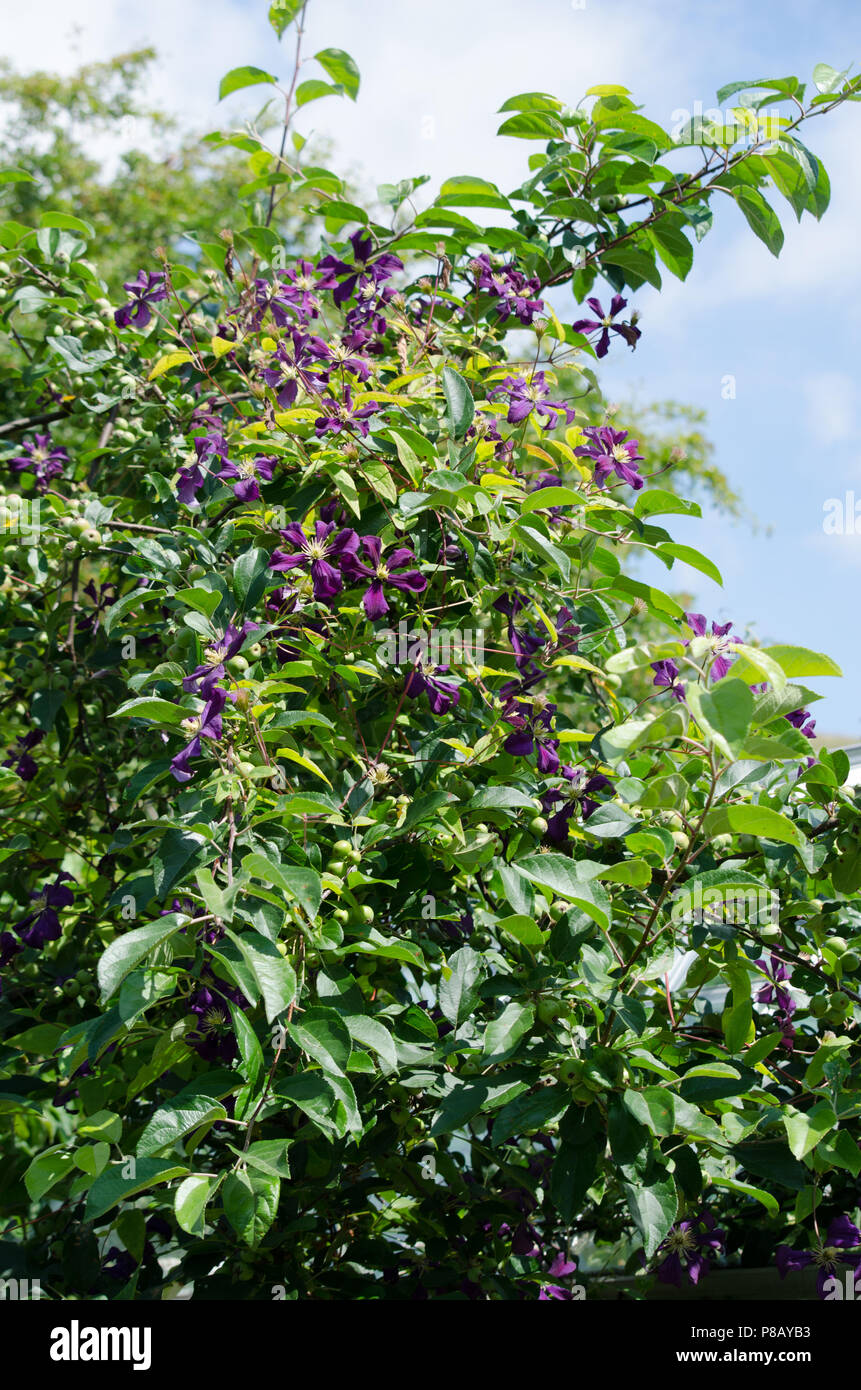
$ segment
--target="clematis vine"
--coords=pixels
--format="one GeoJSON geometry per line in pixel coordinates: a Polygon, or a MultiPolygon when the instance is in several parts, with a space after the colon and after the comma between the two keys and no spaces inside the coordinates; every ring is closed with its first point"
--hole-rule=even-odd
{"type": "Polygon", "coordinates": [[[558,771],[560,763],[558,754],[559,740],[548,736],[551,732],[556,709],[555,705],[544,701],[542,697],[538,696],[530,703],[515,699],[508,702],[503,711],[503,720],[514,727],[515,732],[508,736],[503,744],[504,751],[514,756],[528,756],[536,752],[538,771],[552,775],[558,771]]]}
{"type": "Polygon", "coordinates": [[[697,1285],[702,1277],[709,1273],[711,1260],[721,1253],[725,1243],[725,1232],[718,1229],[714,1217],[707,1211],[694,1219],[681,1220],[673,1225],[668,1235],[658,1248],[658,1256],[663,1252],[664,1257],[655,1269],[659,1281],[681,1287],[685,1276],[691,1284],[697,1285]]]}
{"type": "Polygon", "coordinates": [[[315,432],[318,438],[328,433],[339,434],[345,430],[355,432],[365,438],[369,432],[368,418],[382,409],[380,403],[370,402],[361,407],[354,407],[350,386],[345,386],[343,401],[338,401],[329,396],[322,401],[321,408],[325,413],[315,420],[315,432]]]}
{"type": "Polygon", "coordinates": [[[679,680],[680,670],[675,661],[671,659],[666,659],[651,663],[651,669],[656,673],[653,682],[653,686],[667,688],[677,701],[684,702],[685,696],[685,686],[679,680]]]}
{"type": "Polygon", "coordinates": [[[69,458],[67,450],[54,445],[50,433],[42,435],[35,434],[32,439],[25,439],[21,445],[22,453],[12,458],[10,464],[14,472],[33,472],[37,491],[44,493],[52,479],[62,475],[69,458]]]}
{"type": "Polygon", "coordinates": [[[763,958],[755,962],[767,977],[767,982],[759,988],[756,997],[758,1002],[766,1004],[777,1003],[778,1009],[776,1020],[782,1031],[781,1046],[792,1052],[795,1038],[795,1029],[792,1023],[792,1017],[796,1011],[796,1004],[788,990],[781,987],[786,985],[790,978],[788,968],[779,958],[772,954],[768,965],[763,958]]]}
{"type": "Polygon", "coordinates": [[[358,551],[359,539],[357,533],[349,528],[338,530],[334,522],[318,520],[315,524],[313,536],[308,536],[299,523],[292,523],[281,532],[281,537],[294,548],[290,551],[278,548],[272,554],[269,567],[278,572],[285,572],[300,567],[309,571],[313,584],[313,596],[319,602],[328,603],[340,593],[343,587],[342,563],[358,551]]]}
{"type": "Polygon", "coordinates": [[[26,782],[33,780],[38,771],[38,765],[31,755],[31,749],[37,746],[45,737],[45,731],[38,729],[34,729],[18,738],[16,747],[10,750],[11,756],[3,762],[2,767],[13,768],[20,779],[26,782]]]}
{"type": "Polygon", "coordinates": [[[167,299],[168,293],[165,273],[161,272],[148,272],[142,269],[132,281],[123,283],[129,297],[129,301],[114,312],[114,318],[118,327],[123,328],[131,327],[143,331],[150,323],[152,316],[151,305],[167,299]]]}
{"type": "Polygon", "coordinates": [[[799,1250],[781,1244],[776,1251],[776,1262],[781,1278],[785,1278],[788,1273],[813,1265],[817,1270],[817,1288],[820,1298],[824,1298],[828,1281],[832,1278],[839,1278],[840,1266],[848,1266],[854,1273],[856,1295],[861,1292],[861,1231],[845,1214],[831,1220],[824,1239],[818,1238],[813,1249],[799,1250]]]}
{"type": "Polygon", "coordinates": [[[26,946],[41,949],[49,942],[59,939],[62,930],[57,909],[73,905],[74,895],[65,883],[73,882],[72,875],[60,870],[53,882],[32,894],[35,905],[32,911],[13,927],[26,946]]]}
{"type": "Polygon", "coordinates": [[[585,301],[596,317],[592,319],[581,319],[573,324],[574,330],[587,335],[597,333],[598,337],[595,349],[597,358],[603,358],[608,352],[611,332],[620,335],[633,350],[642,333],[635,325],[633,318],[628,322],[615,322],[616,317],[627,305],[627,300],[617,293],[611,301],[609,310],[606,314],[601,303],[595,296],[589,298],[585,301]]]}
{"type": "MultiPolygon", "coordinates": [[[[733,625],[731,621],[721,626],[712,620],[710,635],[707,630],[707,621],[704,615],[696,613],[685,613],[685,621],[696,638],[710,638],[709,649],[714,656],[709,673],[712,680],[716,681],[722,679],[730,669],[733,659],[727,652],[732,646],[735,639],[726,638],[733,625]]],[[[687,639],[683,645],[689,645],[691,639],[687,639]]]]}
{"type": "Polygon", "coordinates": [[[277,461],[270,457],[259,457],[252,459],[245,459],[236,464],[229,460],[224,460],[221,470],[216,476],[220,482],[234,480],[233,493],[240,500],[246,502],[256,500],[260,497],[259,481],[268,482],[272,480],[274,469],[277,461]]]}
{"type": "Polygon", "coordinates": [[[525,327],[531,325],[535,315],[545,307],[543,301],[537,297],[540,289],[540,282],[537,277],[527,277],[513,262],[495,267],[487,254],[483,253],[471,261],[469,267],[475,278],[475,291],[483,291],[496,299],[495,311],[501,320],[515,315],[525,327]]]}
{"type": "Polygon", "coordinates": [[[448,680],[442,679],[448,672],[449,668],[445,665],[436,665],[432,671],[425,671],[420,662],[408,673],[405,684],[405,691],[411,698],[416,699],[423,693],[427,694],[431,710],[436,714],[442,715],[459,702],[460,693],[457,685],[448,680]]]}
{"type": "Polygon", "coordinates": [[[384,593],[387,587],[414,594],[422,593],[427,588],[427,580],[418,570],[409,567],[416,564],[415,556],[409,548],[399,547],[384,559],[381,540],[375,536],[363,536],[360,543],[367,564],[354,554],[345,557],[343,568],[345,575],[352,581],[371,580],[363,596],[362,603],[367,617],[373,621],[383,617],[390,609],[384,593]]]}
{"type": "Polygon", "coordinates": [[[629,440],[626,431],[617,430],[608,425],[595,427],[585,427],[583,432],[589,441],[588,445],[577,446],[574,451],[578,456],[591,459],[594,464],[594,480],[603,489],[614,472],[620,481],[638,491],[644,486],[644,480],[635,465],[644,457],[638,453],[639,445],[638,440],[629,440]]]}
{"type": "Polygon", "coordinates": [[[194,776],[189,766],[191,759],[199,757],[202,752],[201,738],[205,738],[214,741],[220,740],[223,733],[222,712],[229,697],[227,691],[216,683],[205,688],[201,685],[201,690],[205,695],[205,706],[199,714],[190,716],[182,721],[181,727],[186,734],[192,735],[191,740],[172,760],[170,766],[171,773],[178,782],[185,783],[194,776]]]}
{"type": "Polygon", "coordinates": [[[564,416],[566,423],[570,424],[575,418],[575,411],[562,402],[550,400],[550,390],[543,372],[535,372],[529,380],[519,375],[508,376],[488,393],[490,397],[507,396],[509,403],[507,417],[508,423],[520,423],[526,420],[534,413],[543,417],[543,429],[556,429],[560,416],[564,416]]]}
{"type": "Polygon", "coordinates": [[[238,653],[249,633],[259,627],[257,623],[246,620],[240,629],[229,624],[222,638],[218,639],[210,646],[204,649],[204,660],[196,669],[184,678],[182,684],[186,692],[197,691],[204,699],[208,699],[217,682],[225,678],[227,662],[238,653]]]}

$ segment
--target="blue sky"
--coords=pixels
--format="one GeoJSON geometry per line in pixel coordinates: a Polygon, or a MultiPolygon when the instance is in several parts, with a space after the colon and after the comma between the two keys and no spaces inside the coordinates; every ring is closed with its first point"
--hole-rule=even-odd
{"type": "MultiPolygon", "coordinates": [[[[673,526],[676,537],[709,553],[724,573],[724,589],[686,568],[655,572],[656,582],[692,588],[701,610],[754,632],[762,641],[792,641],[830,653],[843,668],[846,678],[814,681],[827,696],[815,709],[819,730],[861,738],[861,655],[850,617],[861,581],[861,533],[829,536],[823,529],[825,503],[854,491],[861,503],[861,392],[858,385],[861,193],[861,103],[811,123],[804,141],[823,158],[832,179],[832,205],[819,225],[806,216],[800,227],[783,199],[775,203],[786,232],[784,251],[776,261],[752,235],[735,207],[722,205],[684,286],[667,275],[661,296],[647,288],[636,295],[644,335],[634,355],[620,343],[605,361],[603,379],[610,398],[676,399],[705,407],[716,459],[761,525],[759,533],[716,516],[673,526]],[[721,397],[726,376],[735,377],[735,399],[721,397]]],[[[351,52],[363,75],[358,106],[332,99],[309,108],[304,126],[333,141],[336,165],[370,185],[424,172],[435,180],[471,172],[512,187],[522,176],[530,144],[495,136],[497,108],[515,92],[546,89],[572,104],[595,82],[618,82],[630,88],[650,116],[669,128],[679,111],[713,106],[716,88],[732,80],[810,74],[815,62],[861,66],[861,7],[852,0],[790,0],[778,6],[753,6],[746,0],[704,4],[699,0],[519,0],[310,0],[306,52],[333,45],[351,52]]],[[[230,67],[252,62],[284,78],[291,68],[291,50],[279,46],[266,21],[267,0],[152,0],[143,8],[112,0],[44,0],[4,16],[4,50],[20,66],[62,68],[148,43],[161,53],[152,95],[192,125],[209,130],[239,117],[241,98],[216,105],[217,80],[230,67]]]]}

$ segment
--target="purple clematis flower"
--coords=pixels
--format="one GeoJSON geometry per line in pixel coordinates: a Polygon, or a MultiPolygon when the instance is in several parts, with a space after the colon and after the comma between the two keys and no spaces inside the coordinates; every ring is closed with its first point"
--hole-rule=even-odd
{"type": "Polygon", "coordinates": [[[558,753],[559,741],[549,736],[557,707],[549,703],[541,703],[536,707],[531,703],[515,700],[508,701],[503,711],[502,718],[516,729],[504,742],[503,749],[513,756],[528,756],[535,750],[537,757],[537,767],[540,772],[552,775],[558,771],[560,763],[558,753]]]}
{"type": "Polygon", "coordinates": [[[271,481],[276,462],[274,458],[261,456],[254,459],[246,459],[235,465],[231,460],[225,460],[220,471],[216,476],[221,481],[237,480],[233,487],[233,493],[239,499],[246,502],[258,499],[260,495],[259,480],[271,481]]]}
{"type": "Polygon", "coordinates": [[[528,277],[511,262],[495,269],[489,256],[485,252],[469,263],[475,278],[475,289],[487,293],[495,298],[498,317],[503,320],[511,316],[517,317],[524,326],[530,326],[536,314],[544,308],[543,300],[536,297],[540,289],[540,282],[537,277],[528,277]]]}
{"type": "Polygon", "coordinates": [[[369,563],[365,564],[354,555],[345,556],[343,567],[344,576],[354,581],[369,579],[371,583],[361,599],[367,616],[372,621],[382,618],[390,609],[385,596],[384,590],[387,585],[412,594],[422,593],[427,588],[427,580],[416,570],[407,567],[416,563],[414,553],[407,548],[399,547],[384,559],[382,553],[382,543],[377,536],[363,536],[361,540],[361,547],[369,563]]]}
{"type": "Polygon", "coordinates": [[[594,478],[599,487],[603,488],[611,474],[615,473],[620,481],[639,491],[644,485],[644,480],[636,467],[637,462],[642,461],[642,456],[638,452],[639,444],[638,440],[629,440],[626,431],[615,430],[609,425],[595,427],[586,427],[582,433],[591,441],[588,445],[579,446],[573,451],[579,456],[591,459],[595,463],[594,478]]]}
{"type": "Polygon", "coordinates": [[[17,739],[17,747],[9,750],[12,756],[3,762],[2,767],[13,767],[18,776],[24,781],[30,781],[36,776],[38,769],[37,764],[30,754],[30,750],[36,746],[45,738],[44,730],[35,729],[17,739]]]}
{"type": "Polygon", "coordinates": [[[324,398],[321,408],[329,413],[320,416],[315,422],[315,433],[319,438],[328,433],[340,434],[344,429],[358,432],[362,437],[366,437],[369,431],[368,418],[382,409],[381,403],[371,402],[357,409],[353,405],[351,388],[347,385],[344,389],[344,399],[341,403],[330,397],[324,398]]]}
{"type": "Polygon", "coordinates": [[[599,336],[595,349],[597,357],[602,358],[608,353],[611,331],[621,336],[633,350],[642,332],[631,322],[614,323],[614,318],[627,306],[627,300],[617,293],[612,299],[609,310],[606,314],[599,300],[593,296],[585,301],[597,317],[593,319],[582,319],[573,324],[574,330],[585,334],[598,332],[599,336]]]}
{"type": "Polygon", "coordinates": [[[423,693],[427,693],[431,709],[435,714],[442,715],[459,702],[460,694],[458,687],[450,681],[440,679],[440,675],[445,675],[449,669],[446,665],[437,665],[432,672],[425,672],[419,662],[408,674],[405,685],[405,691],[413,699],[418,698],[423,693]]]}
{"type": "Polygon", "coordinates": [[[318,296],[321,292],[336,287],[337,281],[330,271],[318,271],[309,261],[302,259],[297,262],[294,268],[279,272],[273,293],[272,304],[273,317],[280,326],[286,326],[287,322],[282,306],[288,304],[295,307],[305,319],[315,318],[319,315],[320,302],[318,296]]]}
{"type": "Polygon", "coordinates": [[[207,479],[207,470],[204,466],[208,461],[219,462],[223,465],[227,463],[228,446],[222,435],[216,431],[205,436],[196,437],[193,441],[197,462],[179,471],[177,487],[177,499],[185,505],[189,505],[195,502],[197,493],[207,479]]]}
{"type": "Polygon", "coordinates": [[[148,272],[140,270],[134,281],[124,283],[124,288],[130,296],[129,302],[114,311],[116,325],[121,328],[133,327],[143,331],[148,325],[152,316],[150,307],[153,303],[164,300],[169,296],[164,272],[148,272]]]}
{"type": "Polygon", "coordinates": [[[854,1272],[856,1295],[861,1289],[861,1232],[847,1216],[843,1215],[831,1221],[824,1240],[819,1239],[815,1247],[809,1250],[796,1250],[786,1245],[779,1246],[776,1252],[776,1263],[782,1279],[788,1272],[799,1270],[813,1264],[818,1269],[817,1288],[820,1298],[824,1297],[826,1284],[829,1279],[838,1277],[839,1265],[848,1265],[854,1272]]]}
{"type": "Polygon", "coordinates": [[[809,710],[803,709],[798,709],[785,715],[785,718],[808,739],[813,739],[815,736],[815,721],[811,719],[809,710]]]}
{"type": "MultiPolygon", "coordinates": [[[[725,656],[724,652],[730,648],[734,639],[725,640],[733,625],[731,622],[721,625],[711,621],[711,633],[713,650],[715,654],[710,671],[711,678],[715,681],[722,679],[730,669],[733,658],[725,656]]],[[[709,635],[707,631],[707,622],[704,615],[696,613],[685,613],[685,621],[697,637],[705,637],[709,635]]],[[[683,645],[689,645],[688,640],[683,645]]]]}
{"type": "Polygon", "coordinates": [[[310,395],[319,395],[320,384],[325,375],[317,369],[328,358],[329,350],[322,338],[302,332],[298,327],[291,330],[291,346],[282,340],[272,360],[273,365],[261,370],[260,374],[265,383],[275,392],[277,402],[282,408],[295,404],[300,388],[310,395]]]}
{"type": "Polygon", "coordinates": [[[70,460],[67,452],[64,448],[53,446],[50,434],[36,435],[22,443],[22,453],[9,461],[14,472],[33,472],[37,490],[41,493],[45,492],[51,479],[62,475],[64,466],[70,460]]]}
{"type": "Polygon", "coordinates": [[[346,275],[346,279],[340,281],[333,293],[334,302],[341,306],[356,293],[361,302],[363,297],[367,300],[374,298],[378,286],[390,278],[397,271],[403,269],[403,264],[398,257],[391,253],[383,253],[373,258],[374,244],[372,238],[357,231],[348,239],[353,249],[354,265],[349,265],[331,255],[318,261],[318,270],[325,271],[337,276],[346,275]]]}
{"type": "Polygon", "coordinates": [[[707,1212],[696,1218],[675,1223],[658,1249],[658,1255],[665,1251],[664,1258],[655,1270],[660,1281],[681,1287],[685,1275],[694,1286],[710,1271],[710,1259],[719,1254],[725,1242],[725,1232],[717,1229],[715,1219],[707,1212]]]}
{"type": "Polygon", "coordinates": [[[768,1004],[776,1001],[778,1008],[776,1020],[782,1030],[781,1045],[792,1052],[795,1038],[795,1029],[792,1023],[792,1017],[796,1010],[796,1004],[789,992],[780,986],[787,984],[790,978],[788,968],[779,958],[772,954],[768,965],[763,958],[755,962],[768,978],[768,982],[759,988],[756,997],[758,1002],[768,1004]]]}
{"type": "MultiPolygon", "coordinates": [[[[547,1272],[548,1276],[553,1279],[568,1278],[577,1271],[577,1262],[569,1259],[563,1253],[557,1253],[547,1272]]],[[[549,1284],[541,1287],[539,1295],[539,1301],[574,1301],[574,1293],[569,1289],[557,1284],[549,1284]]]]}
{"type": "Polygon", "coordinates": [[[216,985],[213,979],[213,988],[202,982],[199,989],[189,997],[189,1011],[197,1017],[198,1025],[195,1031],[185,1035],[185,1040],[205,1060],[229,1063],[238,1053],[229,1004],[233,1004],[244,1011],[249,1007],[248,1001],[240,991],[219,980],[216,985]]]}
{"type": "Polygon", "coordinates": [[[208,699],[217,681],[225,677],[225,664],[237,654],[249,633],[259,627],[257,623],[246,620],[240,630],[229,624],[222,638],[217,640],[204,650],[204,662],[182,680],[183,688],[186,692],[198,691],[202,698],[208,699]]]}
{"type": "Polygon", "coordinates": [[[509,401],[507,419],[509,423],[519,423],[529,418],[534,412],[544,417],[543,429],[556,429],[560,415],[564,415],[567,424],[575,419],[575,411],[563,403],[549,399],[549,389],[543,372],[535,372],[529,381],[520,376],[509,376],[489,392],[490,396],[506,395],[509,401]]]}
{"type": "Polygon", "coordinates": [[[678,679],[680,672],[676,662],[671,659],[666,659],[651,663],[651,668],[656,673],[653,682],[654,686],[668,688],[678,702],[683,702],[685,698],[685,687],[678,679]]]}
{"type": "Polygon", "coordinates": [[[40,949],[48,942],[59,939],[61,932],[61,928],[57,909],[73,905],[74,896],[70,889],[65,886],[65,882],[72,882],[72,875],[62,871],[57,874],[54,883],[31,895],[37,907],[28,915],[13,927],[25,945],[40,949]]]}
{"type": "Polygon", "coordinates": [[[317,520],[314,535],[309,537],[299,523],[292,523],[281,532],[282,538],[296,548],[291,552],[276,548],[271,557],[269,568],[283,573],[298,566],[310,571],[313,582],[314,598],[321,602],[329,602],[338,595],[343,587],[341,564],[357,553],[359,541],[356,532],[351,529],[337,530],[334,522],[317,520]]]}
{"type": "Polygon", "coordinates": [[[200,687],[206,698],[206,704],[199,715],[194,715],[182,721],[182,727],[185,732],[193,735],[191,741],[171,762],[170,769],[176,780],[181,783],[187,782],[193,775],[189,767],[190,760],[199,756],[202,751],[201,738],[217,741],[223,736],[222,713],[229,694],[219,685],[213,685],[205,689],[200,687]]]}

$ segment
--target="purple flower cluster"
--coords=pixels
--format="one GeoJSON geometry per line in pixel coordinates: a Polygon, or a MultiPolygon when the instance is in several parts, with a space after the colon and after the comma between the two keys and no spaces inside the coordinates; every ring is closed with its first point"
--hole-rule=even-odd
{"type": "Polygon", "coordinates": [[[61,931],[58,909],[73,905],[74,895],[65,884],[73,882],[72,875],[60,870],[52,883],[30,894],[35,905],[31,912],[14,925],[14,931],[20,939],[19,943],[10,932],[3,932],[0,936],[0,965],[5,964],[25,946],[40,950],[49,942],[59,939],[61,931]]]}
{"type": "Polygon", "coordinates": [[[384,591],[389,587],[419,595],[427,586],[427,581],[415,568],[415,556],[411,550],[400,547],[384,557],[380,538],[375,536],[359,536],[351,529],[336,530],[334,522],[316,521],[313,537],[309,537],[298,523],[293,523],[280,533],[292,547],[291,551],[275,549],[270,561],[270,568],[282,572],[298,567],[309,570],[312,579],[315,600],[329,604],[341,591],[345,583],[360,583],[370,581],[362,599],[366,616],[373,621],[382,617],[390,610],[384,591]]]}
{"type": "Polygon", "coordinates": [[[469,267],[475,278],[475,292],[485,292],[496,300],[495,309],[500,321],[514,316],[525,326],[531,325],[535,315],[545,307],[543,301],[537,297],[540,289],[540,282],[537,277],[527,277],[513,261],[495,268],[488,254],[484,253],[471,260],[469,267]]]}

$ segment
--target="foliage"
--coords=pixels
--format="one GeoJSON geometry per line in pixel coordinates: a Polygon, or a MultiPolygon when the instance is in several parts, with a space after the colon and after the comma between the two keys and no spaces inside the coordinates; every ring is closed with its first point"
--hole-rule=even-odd
{"type": "MultiPolygon", "coordinates": [[[[51,1297],[167,1298],[188,1283],[197,1297],[566,1299],[577,1265],[699,1278],[714,1257],[762,1264],[784,1236],[783,1268],[802,1264],[830,1221],[841,1220],[820,1269],[852,1256],[858,1152],[859,815],[840,751],[809,758],[808,680],[838,673],[827,656],[795,647],[754,648],[626,572],[643,552],[714,571],[708,558],[675,543],[660,520],[699,509],[662,486],[617,417],[592,416],[597,358],[639,343],[621,293],[687,270],[719,189],[776,252],[780,227],[763,191],[775,186],[797,212],[823,213],[828,179],[788,116],[780,132],[687,131],[703,162],[690,173],[671,172],[687,149],[642,115],[623,88],[595,88],[573,112],[543,93],[507,101],[501,133],[537,142],[525,183],[508,197],[480,177],[449,180],[426,212],[404,213],[415,179],[390,190],[389,224],[345,200],[343,182],[320,167],[294,167],[293,113],[333,86],[355,100],[359,76],[348,54],[324,50],[323,73],[287,90],[281,154],[239,135],[253,175],[229,243],[203,248],[209,270],[176,254],[142,269],[107,319],[96,236],[84,216],[47,212],[38,227],[4,224],[3,319],[18,343],[2,557],[5,791],[2,1107],[11,1120],[1,1172],[8,1269],[33,1272],[51,1297]],[[326,235],[313,262],[293,259],[272,212],[286,195],[320,204],[326,235]],[[561,322],[542,296],[550,284],[590,297],[599,274],[618,298],[561,322]]],[[[819,68],[810,114],[858,96],[858,83],[819,68]]],[[[745,131],[756,125],[756,101],[806,101],[790,80],[746,86],[745,131]]],[[[248,67],[225,78],[225,95],[275,80],[248,67]]],[[[279,33],[305,13],[284,0],[272,7],[279,33]]]]}

